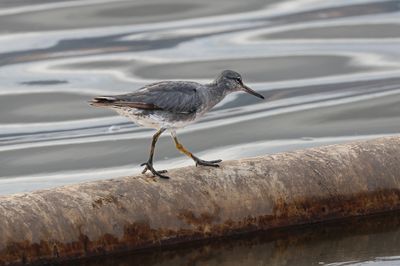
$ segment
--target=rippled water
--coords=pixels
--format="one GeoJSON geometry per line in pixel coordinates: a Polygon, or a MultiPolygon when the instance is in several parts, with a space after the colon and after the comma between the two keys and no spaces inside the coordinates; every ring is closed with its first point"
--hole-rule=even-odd
{"type": "MultiPolygon", "coordinates": [[[[400,83],[399,15],[400,1],[341,1],[311,0],[279,1],[183,1],[112,1],[96,0],[66,1],[0,1],[0,194],[11,193],[94,179],[139,173],[139,163],[146,161],[152,131],[139,128],[111,111],[92,108],[85,102],[95,95],[122,93],[136,90],[146,83],[164,79],[178,79],[208,82],[223,69],[234,69],[242,73],[246,82],[266,96],[267,102],[245,94],[232,94],[198,123],[180,131],[182,141],[194,152],[208,159],[231,159],[325,144],[399,133],[400,83]]],[[[174,167],[193,163],[176,151],[169,137],[161,137],[157,152],[157,166],[162,167],[174,167]]]]}
{"type": "MultiPolygon", "coordinates": [[[[399,134],[400,128],[400,1],[348,0],[317,0],[267,1],[255,0],[237,1],[219,0],[187,1],[137,0],[133,1],[87,0],[52,1],[48,0],[2,0],[0,7],[0,194],[19,192],[90,180],[139,173],[139,164],[146,161],[152,131],[140,128],[112,112],[89,107],[85,102],[95,95],[114,94],[134,91],[147,83],[165,79],[194,80],[200,82],[209,82],[223,69],[233,69],[239,71],[250,86],[263,94],[268,100],[263,101],[246,94],[231,94],[201,121],[179,132],[182,142],[195,153],[206,159],[231,159],[334,143],[399,134]]],[[[156,153],[156,166],[169,168],[193,163],[177,152],[168,135],[160,138],[156,153]]]]}

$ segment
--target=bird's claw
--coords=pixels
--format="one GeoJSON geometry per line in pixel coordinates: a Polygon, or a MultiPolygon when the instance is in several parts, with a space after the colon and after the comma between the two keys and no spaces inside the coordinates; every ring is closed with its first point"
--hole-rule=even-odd
{"type": "Polygon", "coordinates": [[[149,171],[155,176],[157,176],[161,178],[168,179],[169,179],[169,177],[161,174],[166,173],[167,173],[167,170],[164,170],[156,171],[153,167],[152,163],[146,162],[144,163],[143,163],[139,166],[145,166],[144,171],[143,169],[142,174],[144,174],[148,171],[149,171]]]}
{"type": "Polygon", "coordinates": [[[218,159],[220,160],[213,160],[209,161],[203,160],[197,158],[196,160],[195,158],[196,168],[198,165],[214,167],[219,167],[218,163],[222,162],[222,160],[218,159]]]}

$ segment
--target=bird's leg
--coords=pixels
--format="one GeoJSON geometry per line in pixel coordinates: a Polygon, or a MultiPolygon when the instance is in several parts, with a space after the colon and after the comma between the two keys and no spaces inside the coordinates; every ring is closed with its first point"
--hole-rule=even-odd
{"type": "Polygon", "coordinates": [[[196,166],[201,165],[206,166],[219,167],[219,165],[217,163],[221,162],[223,160],[215,160],[209,161],[203,160],[199,158],[194,155],[181,144],[178,140],[175,132],[173,131],[172,130],[171,135],[175,143],[177,149],[181,152],[188,156],[194,160],[196,164],[196,166]]]}
{"type": "Polygon", "coordinates": [[[144,171],[143,169],[142,174],[146,173],[149,169],[152,173],[152,174],[161,178],[165,178],[168,179],[169,177],[161,174],[167,172],[166,170],[156,171],[153,167],[153,159],[156,142],[157,142],[160,135],[167,129],[164,128],[162,128],[156,132],[153,136],[152,142],[151,145],[150,154],[149,158],[147,162],[141,164],[141,166],[145,166],[144,171]]]}

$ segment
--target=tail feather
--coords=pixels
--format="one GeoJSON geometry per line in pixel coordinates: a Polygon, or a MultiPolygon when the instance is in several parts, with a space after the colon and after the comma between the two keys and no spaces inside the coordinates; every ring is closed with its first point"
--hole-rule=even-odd
{"type": "Polygon", "coordinates": [[[127,101],[118,97],[110,96],[100,96],[92,99],[89,103],[91,106],[100,107],[108,107],[110,108],[115,107],[113,108],[124,107],[135,108],[145,110],[161,110],[163,109],[151,103],[139,102],[131,101],[127,101]]]}

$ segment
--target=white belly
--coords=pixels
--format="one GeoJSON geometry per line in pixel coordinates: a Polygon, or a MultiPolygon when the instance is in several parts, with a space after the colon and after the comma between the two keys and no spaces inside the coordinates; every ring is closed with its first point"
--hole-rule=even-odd
{"type": "Polygon", "coordinates": [[[121,115],[127,117],[135,123],[140,126],[148,128],[153,128],[158,129],[162,128],[173,129],[182,128],[191,123],[195,121],[194,117],[190,119],[171,119],[167,115],[163,115],[162,112],[148,112],[141,110],[133,108],[115,108],[114,110],[118,112],[121,115]]]}

